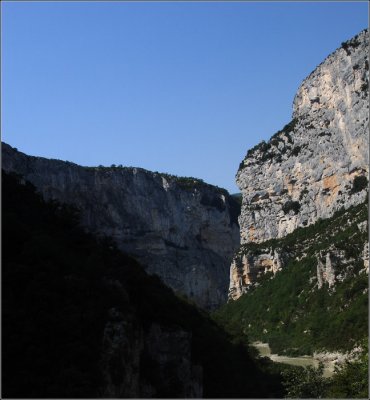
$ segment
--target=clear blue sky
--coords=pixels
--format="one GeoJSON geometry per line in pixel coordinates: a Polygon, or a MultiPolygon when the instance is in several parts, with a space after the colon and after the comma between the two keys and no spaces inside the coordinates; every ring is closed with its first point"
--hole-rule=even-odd
{"type": "Polygon", "coordinates": [[[368,2],[273,3],[245,2],[133,2],[2,2],[2,140],[28,154],[71,161],[84,165],[103,165],[120,164],[199,178],[227,189],[232,193],[238,191],[234,181],[238,166],[249,148],[272,135],[291,119],[293,97],[301,81],[331,52],[368,25],[368,2]]]}

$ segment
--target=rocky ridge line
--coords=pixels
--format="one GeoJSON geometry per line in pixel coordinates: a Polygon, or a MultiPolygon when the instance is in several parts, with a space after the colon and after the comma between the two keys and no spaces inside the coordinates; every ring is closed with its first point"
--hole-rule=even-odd
{"type": "Polygon", "coordinates": [[[367,191],[368,163],[368,125],[369,121],[368,90],[369,77],[367,51],[368,47],[368,31],[364,30],[354,38],[344,43],[310,74],[302,83],[294,99],[292,121],[267,142],[263,142],[249,150],[235,177],[243,196],[241,215],[239,219],[241,234],[241,243],[260,242],[273,238],[280,238],[292,232],[297,228],[312,224],[320,218],[329,218],[342,207],[346,208],[364,201],[367,191]]]}
{"type": "Polygon", "coordinates": [[[29,156],[2,142],[2,168],[7,172],[14,172],[21,175],[38,189],[46,200],[54,199],[75,206],[81,210],[82,224],[88,231],[96,235],[112,237],[120,249],[137,258],[150,274],[157,274],[165,283],[176,291],[184,294],[204,309],[213,309],[226,302],[227,298],[229,268],[232,257],[239,244],[239,230],[237,219],[239,213],[238,204],[226,191],[193,178],[178,178],[170,175],[151,172],[140,168],[120,168],[82,167],[70,162],[29,156]]]}

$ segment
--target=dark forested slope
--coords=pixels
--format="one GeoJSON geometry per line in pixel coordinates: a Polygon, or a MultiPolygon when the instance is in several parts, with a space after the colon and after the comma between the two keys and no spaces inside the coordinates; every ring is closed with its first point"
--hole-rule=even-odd
{"type": "Polygon", "coordinates": [[[18,176],[2,173],[3,260],[2,285],[3,293],[2,327],[3,331],[2,388],[4,397],[39,397],[43,398],[88,397],[281,397],[282,390],[278,379],[262,372],[243,345],[239,344],[215,324],[206,313],[178,297],[155,276],[148,276],[137,262],[121,252],[108,240],[98,240],[82,231],[78,225],[78,214],[72,209],[54,202],[45,203],[31,185],[18,176]]]}

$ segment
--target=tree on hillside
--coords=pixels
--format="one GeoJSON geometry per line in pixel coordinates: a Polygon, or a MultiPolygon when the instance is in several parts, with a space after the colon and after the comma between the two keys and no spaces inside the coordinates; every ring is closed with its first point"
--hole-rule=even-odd
{"type": "Polygon", "coordinates": [[[335,368],[335,373],[331,381],[330,388],[328,392],[328,397],[341,398],[368,398],[368,343],[366,338],[360,343],[361,351],[357,359],[351,362],[347,361],[344,365],[335,368]]]}
{"type": "Polygon", "coordinates": [[[324,365],[321,361],[317,369],[311,366],[295,369],[283,371],[281,374],[283,378],[283,384],[286,390],[286,398],[321,398],[325,397],[328,384],[328,380],[323,377],[324,365]]]}

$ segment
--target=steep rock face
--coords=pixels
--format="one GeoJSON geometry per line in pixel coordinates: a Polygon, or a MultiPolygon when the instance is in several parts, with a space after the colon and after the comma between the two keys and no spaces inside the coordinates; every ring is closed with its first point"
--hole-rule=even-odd
{"type": "Polygon", "coordinates": [[[345,251],[337,249],[333,246],[325,251],[320,251],[317,257],[317,278],[318,288],[320,289],[324,284],[328,284],[329,288],[333,287],[337,281],[342,281],[346,276],[353,268],[352,264],[354,260],[346,257],[345,251]]]}
{"type": "Polygon", "coordinates": [[[365,30],[352,39],[344,43],[310,74],[302,83],[295,97],[293,107],[293,120],[273,136],[268,143],[263,142],[249,150],[238,171],[236,179],[243,196],[241,215],[239,219],[242,243],[261,242],[273,238],[280,238],[292,232],[298,227],[308,226],[321,218],[328,218],[341,207],[348,208],[364,201],[367,191],[368,163],[368,125],[369,121],[368,104],[368,31],[365,30]]]}
{"type": "Polygon", "coordinates": [[[184,293],[202,307],[212,309],[226,301],[229,279],[229,268],[233,253],[239,244],[239,229],[237,224],[238,206],[225,190],[204,183],[198,180],[179,178],[164,174],[154,173],[138,168],[96,168],[84,167],[68,162],[28,156],[14,149],[6,144],[2,144],[2,166],[5,171],[18,173],[37,187],[46,199],[55,199],[78,207],[81,211],[83,227],[94,234],[111,236],[122,250],[133,255],[146,267],[148,272],[157,274],[169,286],[175,290],[184,293]]]}
{"type": "Polygon", "coordinates": [[[261,249],[257,252],[248,250],[240,252],[235,255],[230,268],[230,277],[229,298],[235,300],[248,290],[249,286],[253,284],[258,277],[268,272],[275,274],[283,268],[284,264],[284,258],[279,250],[268,247],[267,248],[261,249]]]}

